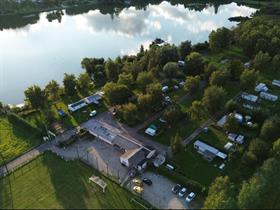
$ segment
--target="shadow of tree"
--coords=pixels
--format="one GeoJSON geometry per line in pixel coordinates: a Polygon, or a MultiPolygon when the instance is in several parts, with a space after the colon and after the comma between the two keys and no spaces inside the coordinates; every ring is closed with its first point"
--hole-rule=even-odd
{"type": "Polygon", "coordinates": [[[66,162],[52,154],[48,154],[43,156],[42,163],[48,168],[49,176],[55,191],[55,195],[57,199],[57,201],[61,204],[63,208],[68,209],[83,209],[87,208],[86,201],[85,203],[85,198],[89,196],[86,187],[86,182],[87,182],[86,178],[81,170],[83,170],[78,162],[66,162]]]}

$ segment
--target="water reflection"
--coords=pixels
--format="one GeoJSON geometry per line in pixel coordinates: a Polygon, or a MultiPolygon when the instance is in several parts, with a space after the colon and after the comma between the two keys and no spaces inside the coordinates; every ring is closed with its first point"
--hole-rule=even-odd
{"type": "Polygon", "coordinates": [[[83,57],[115,57],[121,54],[134,53],[139,49],[141,44],[147,46],[154,38],[159,37],[173,43],[177,44],[185,40],[191,40],[193,43],[202,42],[208,39],[210,31],[219,27],[224,26],[229,28],[237,24],[227,20],[232,16],[249,16],[255,9],[233,3],[225,5],[216,6],[204,4],[193,4],[186,8],[186,5],[182,4],[173,5],[167,2],[162,2],[158,5],[146,4],[124,8],[107,7],[86,11],[90,8],[84,8],[84,10],[66,10],[60,22],[56,20],[49,22],[46,17],[48,13],[41,13],[40,15],[31,17],[30,22],[26,21],[19,21],[18,17],[11,19],[11,25],[8,24],[9,18],[4,21],[0,19],[0,60],[0,100],[9,103],[20,103],[23,99],[23,91],[29,86],[33,84],[44,85],[53,78],[61,83],[64,72],[73,73],[77,74],[81,72],[80,62],[83,57]]]}

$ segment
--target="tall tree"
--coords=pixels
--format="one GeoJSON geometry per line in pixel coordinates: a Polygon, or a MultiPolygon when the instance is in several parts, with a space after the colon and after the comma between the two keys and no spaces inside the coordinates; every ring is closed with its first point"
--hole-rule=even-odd
{"type": "Polygon", "coordinates": [[[154,81],[154,78],[151,72],[142,72],[140,73],[139,73],[137,78],[136,83],[141,90],[144,91],[145,91],[146,87],[154,81]]]}
{"type": "Polygon", "coordinates": [[[45,91],[50,100],[55,101],[56,101],[60,98],[60,94],[59,93],[60,87],[58,83],[54,80],[50,81],[47,85],[46,84],[45,91]]]}
{"type": "Polygon", "coordinates": [[[210,48],[211,50],[218,51],[229,48],[229,47],[231,43],[233,38],[232,33],[230,30],[224,27],[220,28],[215,31],[212,31],[209,36],[209,40],[210,48]]]}
{"type": "Polygon", "coordinates": [[[133,75],[130,73],[126,73],[124,72],[120,74],[118,80],[118,84],[126,85],[128,88],[132,88],[132,87],[134,83],[133,75]]]}
{"type": "Polygon", "coordinates": [[[216,86],[211,86],[207,88],[206,89],[203,96],[202,101],[206,109],[209,114],[213,114],[222,108],[225,103],[226,95],[227,94],[224,88],[216,86]]]}
{"type": "Polygon", "coordinates": [[[241,87],[246,90],[254,88],[254,86],[255,86],[258,79],[258,72],[254,71],[256,70],[251,70],[247,69],[241,74],[240,79],[241,87]]]}
{"type": "Polygon", "coordinates": [[[235,80],[239,80],[240,78],[240,76],[244,70],[244,66],[242,62],[239,60],[235,59],[230,61],[228,66],[227,69],[229,71],[231,78],[231,79],[235,80]]]}
{"type": "Polygon", "coordinates": [[[192,52],[191,54],[187,56],[185,60],[186,66],[186,70],[188,74],[194,75],[198,75],[202,73],[204,69],[204,60],[201,54],[196,52],[192,52]]]}
{"type": "Polygon", "coordinates": [[[190,95],[192,95],[199,89],[200,83],[200,76],[188,76],[186,79],[184,86],[184,89],[188,92],[189,92],[190,95]]]}
{"type": "Polygon", "coordinates": [[[204,203],[203,209],[234,209],[237,207],[236,202],[234,199],[233,192],[233,186],[230,182],[229,177],[225,176],[226,177],[217,177],[213,183],[211,185],[209,189],[208,195],[204,203]]]}
{"type": "Polygon", "coordinates": [[[190,41],[183,41],[185,42],[181,42],[178,48],[178,54],[181,60],[184,60],[186,56],[190,54],[192,49],[192,46],[190,41]]]}
{"type": "Polygon", "coordinates": [[[271,66],[270,64],[271,62],[271,58],[269,54],[267,53],[263,53],[265,52],[260,51],[255,57],[253,61],[254,67],[257,70],[263,72],[270,70],[271,66]]]}
{"type": "Polygon", "coordinates": [[[171,80],[177,77],[178,74],[180,70],[176,62],[169,62],[165,64],[163,68],[163,72],[166,78],[170,80],[171,80]]]}
{"type": "Polygon", "coordinates": [[[76,94],[77,82],[76,78],[74,74],[69,74],[65,73],[64,76],[63,82],[64,86],[64,91],[67,96],[72,96],[76,94]]]}
{"type": "Polygon", "coordinates": [[[124,104],[128,102],[130,97],[132,96],[132,92],[129,90],[127,86],[118,84],[116,83],[108,82],[103,88],[104,93],[104,97],[108,104],[113,105],[119,105],[124,104]]]}
{"type": "Polygon", "coordinates": [[[78,78],[77,81],[77,87],[80,93],[83,93],[81,94],[86,95],[90,93],[93,88],[93,83],[91,79],[87,73],[81,73],[78,78]]]}
{"type": "Polygon", "coordinates": [[[106,76],[108,81],[111,81],[116,82],[118,80],[118,76],[120,72],[120,70],[119,65],[110,59],[108,59],[105,64],[105,70],[106,76]]]}
{"type": "Polygon", "coordinates": [[[26,99],[26,101],[30,103],[30,104],[34,109],[43,108],[46,102],[46,95],[45,93],[39,86],[35,85],[30,87],[24,92],[26,99]]]}

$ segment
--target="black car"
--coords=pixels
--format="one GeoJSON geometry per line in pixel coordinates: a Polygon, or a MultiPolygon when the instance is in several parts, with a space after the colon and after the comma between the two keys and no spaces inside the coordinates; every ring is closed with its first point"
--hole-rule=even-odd
{"type": "Polygon", "coordinates": [[[152,186],[152,181],[151,180],[147,178],[143,178],[142,181],[146,184],[150,186],[151,184],[152,186]]]}
{"type": "Polygon", "coordinates": [[[172,192],[176,194],[180,191],[182,187],[181,186],[180,184],[176,184],[172,189],[172,192]]]}

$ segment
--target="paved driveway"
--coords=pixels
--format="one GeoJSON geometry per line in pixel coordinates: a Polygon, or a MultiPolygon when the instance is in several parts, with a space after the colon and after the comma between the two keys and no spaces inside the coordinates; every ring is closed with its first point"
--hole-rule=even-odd
{"type": "Polygon", "coordinates": [[[176,184],[174,183],[163,176],[154,173],[148,172],[147,172],[142,175],[142,177],[149,178],[154,183],[150,186],[144,185],[144,192],[142,196],[143,198],[149,202],[154,206],[160,209],[187,209],[189,208],[187,204],[183,198],[180,198],[176,195],[172,193],[172,187],[176,184]]]}

